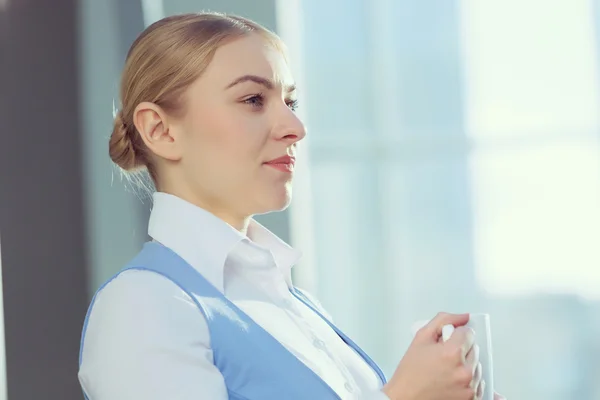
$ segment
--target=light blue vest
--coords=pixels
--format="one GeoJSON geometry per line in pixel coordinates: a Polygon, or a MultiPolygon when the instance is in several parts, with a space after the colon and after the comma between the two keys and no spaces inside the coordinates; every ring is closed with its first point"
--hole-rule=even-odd
{"type": "MultiPolygon", "coordinates": [[[[121,272],[131,269],[152,271],[164,276],[177,285],[192,298],[206,319],[208,325],[215,364],[223,375],[230,400],[300,400],[315,399],[322,400],[339,399],[339,395],[315,373],[229,300],[190,265],[171,250],[155,242],[147,242],[142,250],[121,272]]],[[[371,366],[379,376],[382,382],[386,382],[384,374],[372,360],[352,341],[319,312],[313,304],[298,290],[294,288],[291,293],[309,307],[329,324],[331,328],[371,366]]],[[[87,323],[95,298],[94,297],[87,314],[83,330],[80,353],[80,364],[87,323]]]]}

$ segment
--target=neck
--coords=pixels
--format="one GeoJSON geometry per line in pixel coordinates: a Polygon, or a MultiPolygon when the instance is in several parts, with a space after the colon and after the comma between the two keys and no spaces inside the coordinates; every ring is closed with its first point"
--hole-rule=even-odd
{"type": "Polygon", "coordinates": [[[248,231],[248,227],[252,216],[243,217],[241,218],[237,218],[230,214],[224,212],[220,212],[212,210],[211,209],[202,207],[203,208],[224,221],[243,234],[247,235],[248,231]]]}
{"type": "Polygon", "coordinates": [[[173,190],[165,190],[165,188],[161,188],[161,192],[167,193],[178,197],[203,209],[214,215],[245,235],[247,235],[248,228],[252,215],[241,215],[232,211],[232,209],[227,207],[225,203],[215,200],[211,201],[210,199],[194,196],[189,193],[173,190]]]}

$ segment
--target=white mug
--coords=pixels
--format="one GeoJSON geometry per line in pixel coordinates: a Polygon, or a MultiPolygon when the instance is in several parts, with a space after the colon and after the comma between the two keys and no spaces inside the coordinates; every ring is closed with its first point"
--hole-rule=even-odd
{"type": "MultiPolygon", "coordinates": [[[[480,361],[482,368],[482,380],[486,382],[482,400],[494,400],[493,364],[492,357],[491,331],[489,314],[478,313],[476,314],[470,314],[469,322],[465,325],[475,331],[475,343],[480,347],[480,361]]],[[[444,342],[449,339],[453,332],[455,327],[451,325],[445,325],[442,330],[442,338],[444,342]]],[[[413,324],[412,328],[413,336],[421,328],[426,325],[430,321],[419,321],[413,324]]]]}

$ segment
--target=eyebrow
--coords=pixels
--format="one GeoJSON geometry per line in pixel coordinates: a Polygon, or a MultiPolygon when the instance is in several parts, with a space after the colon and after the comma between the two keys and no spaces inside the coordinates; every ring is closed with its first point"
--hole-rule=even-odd
{"type": "MultiPolygon", "coordinates": [[[[244,82],[253,82],[259,84],[263,86],[268,90],[272,90],[275,86],[271,80],[255,75],[245,75],[236,79],[232,82],[225,88],[226,90],[244,82]]],[[[290,93],[296,90],[296,84],[292,84],[285,87],[285,92],[290,93]]]]}

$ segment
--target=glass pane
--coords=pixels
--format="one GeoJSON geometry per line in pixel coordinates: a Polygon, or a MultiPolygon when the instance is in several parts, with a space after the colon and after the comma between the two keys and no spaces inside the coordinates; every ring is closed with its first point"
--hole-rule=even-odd
{"type": "Polygon", "coordinates": [[[556,400],[600,398],[600,349],[597,338],[600,332],[600,157],[597,28],[592,1],[522,1],[484,2],[473,0],[438,2],[430,0],[420,2],[384,0],[320,3],[308,0],[304,3],[304,48],[308,89],[307,114],[311,134],[311,170],[320,298],[336,319],[391,375],[411,339],[410,323],[442,310],[492,313],[497,389],[510,398],[556,400]],[[378,69],[370,55],[383,53],[389,65],[378,69]],[[384,88],[386,82],[396,85],[380,93],[370,87],[384,88]],[[329,18],[342,12],[345,18],[329,18]],[[395,32],[382,38],[381,32],[395,32]]]}
{"type": "Polygon", "coordinates": [[[476,257],[480,282],[486,291],[496,294],[528,294],[540,292],[553,293],[557,292],[570,293],[600,300],[600,169],[599,144],[596,136],[585,140],[562,140],[509,150],[483,150],[475,152],[472,161],[476,257]]]}
{"type": "Polygon", "coordinates": [[[592,5],[590,1],[511,0],[498,2],[463,0],[462,24],[469,131],[472,135],[498,138],[528,135],[566,134],[591,131],[597,128],[600,103],[598,96],[598,70],[592,5]]]}

